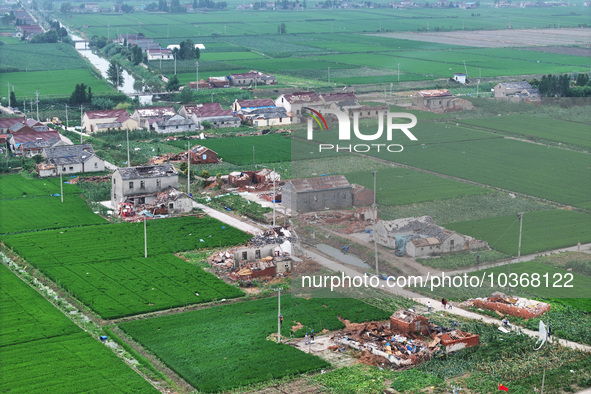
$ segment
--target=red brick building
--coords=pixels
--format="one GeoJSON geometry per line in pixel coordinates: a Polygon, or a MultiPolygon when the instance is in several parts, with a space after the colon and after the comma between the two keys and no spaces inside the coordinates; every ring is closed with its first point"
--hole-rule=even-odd
{"type": "Polygon", "coordinates": [[[400,309],[393,314],[390,318],[390,328],[403,334],[408,333],[419,333],[423,335],[428,335],[428,329],[429,323],[427,318],[416,313],[408,310],[400,309]]]}

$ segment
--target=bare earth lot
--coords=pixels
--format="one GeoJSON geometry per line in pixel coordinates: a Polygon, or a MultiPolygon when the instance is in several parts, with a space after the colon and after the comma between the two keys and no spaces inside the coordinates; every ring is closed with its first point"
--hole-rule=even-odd
{"type": "Polygon", "coordinates": [[[478,31],[427,32],[418,33],[416,32],[397,32],[374,34],[377,36],[454,45],[460,45],[480,47],[512,47],[535,46],[550,46],[554,45],[559,46],[574,45],[589,46],[591,42],[591,29],[575,28],[566,28],[564,29],[548,29],[538,30],[534,29],[520,30],[512,30],[514,29],[488,31],[484,30],[478,31]]]}

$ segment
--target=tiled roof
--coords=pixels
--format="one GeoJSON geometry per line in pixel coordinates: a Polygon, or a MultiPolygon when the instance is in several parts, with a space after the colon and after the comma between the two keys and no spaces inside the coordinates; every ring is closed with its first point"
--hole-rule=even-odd
{"type": "Polygon", "coordinates": [[[264,99],[242,100],[237,100],[238,104],[243,108],[269,107],[274,107],[275,105],[274,101],[271,99],[268,98],[264,99]]]}
{"type": "Polygon", "coordinates": [[[125,119],[129,118],[129,115],[126,109],[114,109],[112,110],[104,110],[90,111],[86,111],[85,114],[89,119],[108,119],[113,118],[117,119],[121,117],[125,119]]]}
{"type": "Polygon", "coordinates": [[[177,176],[178,173],[171,164],[163,164],[159,165],[143,166],[125,168],[125,167],[119,168],[115,171],[120,173],[122,179],[126,180],[130,179],[151,178],[177,176]]]}

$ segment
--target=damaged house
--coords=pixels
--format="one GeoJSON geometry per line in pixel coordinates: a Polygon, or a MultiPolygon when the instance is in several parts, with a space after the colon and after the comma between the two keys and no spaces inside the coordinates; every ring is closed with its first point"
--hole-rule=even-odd
{"type": "Polygon", "coordinates": [[[292,237],[291,232],[288,228],[280,227],[275,227],[267,230],[263,233],[256,236],[251,239],[248,245],[234,248],[226,251],[217,253],[210,258],[212,264],[218,271],[231,270],[230,277],[235,280],[249,280],[254,278],[266,276],[284,275],[292,272],[292,237]]]}
{"type": "Polygon", "coordinates": [[[111,202],[113,207],[117,208],[119,204],[126,202],[135,205],[144,204],[148,204],[155,200],[159,193],[170,187],[174,188],[178,188],[178,173],[171,164],[162,164],[160,165],[154,165],[122,168],[118,168],[112,175],[111,180],[112,191],[111,192],[111,202]]]}
{"type": "Polygon", "coordinates": [[[388,221],[381,220],[377,222],[374,235],[377,242],[382,245],[395,250],[397,255],[401,256],[405,254],[411,257],[419,257],[466,250],[474,250],[488,247],[487,243],[483,241],[479,241],[471,237],[457,233],[439,226],[428,215],[416,218],[407,218],[388,221]]]}
{"type": "Polygon", "coordinates": [[[36,170],[40,177],[55,176],[62,174],[84,173],[104,171],[105,167],[104,160],[95,155],[92,145],[88,144],[80,145],[67,145],[44,148],[42,154],[46,161],[37,165],[36,170]]]}
{"type": "Polygon", "coordinates": [[[219,161],[217,153],[206,147],[199,145],[194,145],[189,151],[190,163],[198,165],[201,164],[218,163],[219,161]]]}

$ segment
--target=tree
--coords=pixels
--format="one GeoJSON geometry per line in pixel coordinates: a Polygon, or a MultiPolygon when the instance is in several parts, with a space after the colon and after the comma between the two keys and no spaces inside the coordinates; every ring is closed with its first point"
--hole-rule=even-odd
{"type": "Polygon", "coordinates": [[[86,92],[86,90],[87,86],[85,84],[81,83],[82,84],[77,84],[74,91],[70,97],[69,102],[72,105],[77,105],[88,102],[88,96],[86,92]]]}
{"type": "Polygon", "coordinates": [[[198,60],[200,56],[200,52],[198,48],[196,48],[192,40],[188,39],[181,42],[179,46],[181,47],[178,50],[175,55],[178,60],[198,60]]]}
{"type": "Polygon", "coordinates": [[[278,27],[278,29],[277,29],[279,34],[286,34],[286,27],[285,23],[281,23],[278,27]]]}
{"type": "Polygon", "coordinates": [[[115,103],[110,99],[102,97],[97,97],[92,100],[92,104],[93,106],[103,110],[112,109],[115,105],[115,103]]]}
{"type": "Polygon", "coordinates": [[[201,177],[204,178],[209,178],[210,175],[208,171],[207,170],[203,170],[201,174],[201,177]]]}
{"type": "Polygon", "coordinates": [[[16,106],[17,104],[17,100],[15,94],[14,90],[13,92],[12,90],[10,93],[10,101],[13,106],[16,106]]]}
{"type": "Polygon", "coordinates": [[[69,2],[64,2],[66,3],[62,3],[60,7],[60,12],[63,14],[68,14],[71,12],[72,6],[69,2]]]}
{"type": "Polygon", "coordinates": [[[124,4],[122,5],[121,6],[121,11],[124,13],[130,13],[134,11],[134,7],[130,5],[124,4]]]}
{"type": "Polygon", "coordinates": [[[117,87],[119,87],[123,85],[123,78],[122,74],[123,68],[118,62],[112,60],[107,71],[107,75],[109,80],[117,87]]]}
{"type": "Polygon", "coordinates": [[[88,101],[92,102],[93,98],[92,91],[91,92],[91,88],[89,85],[88,88],[87,101],[88,101]]]}
{"type": "Polygon", "coordinates": [[[138,46],[137,45],[132,47],[131,52],[131,61],[135,64],[133,65],[137,65],[142,62],[143,58],[143,53],[142,49],[138,46]]]}
{"type": "Polygon", "coordinates": [[[580,87],[588,84],[590,80],[588,74],[584,73],[579,73],[576,78],[576,85],[580,87]]]}
{"type": "Polygon", "coordinates": [[[166,90],[169,91],[176,91],[181,85],[178,79],[177,75],[173,75],[168,81],[166,85],[166,90]]]}
{"type": "Polygon", "coordinates": [[[180,100],[182,104],[187,104],[191,102],[193,97],[193,93],[191,89],[190,88],[186,86],[181,92],[180,95],[180,100]]]}

